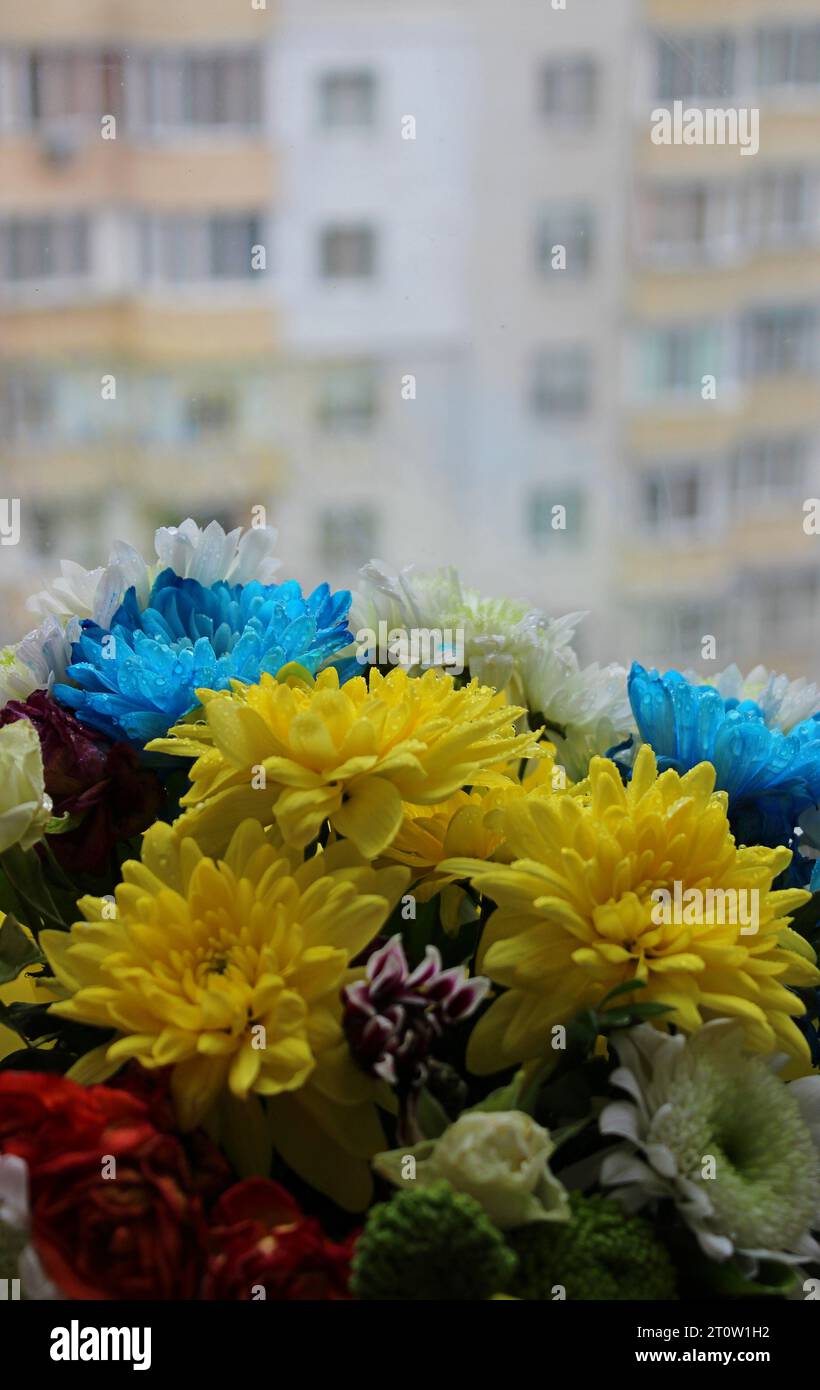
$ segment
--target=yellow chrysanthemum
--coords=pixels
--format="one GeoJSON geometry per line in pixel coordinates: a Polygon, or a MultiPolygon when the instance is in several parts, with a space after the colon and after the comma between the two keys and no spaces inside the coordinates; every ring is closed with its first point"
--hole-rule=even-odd
{"type": "Polygon", "coordinates": [[[250,816],[264,824],[276,823],[287,843],[302,849],[315,838],[326,820],[370,860],[385,851],[402,823],[402,801],[428,805],[443,801],[464,786],[479,783],[485,770],[514,758],[535,755],[537,740],[532,734],[515,735],[514,722],[524,711],[506,704],[504,696],[474,682],[457,689],[452,678],[432,671],[415,680],[397,668],[383,678],[374,668],[368,682],[358,676],[340,687],[336,670],[331,668],[312,680],[277,680],[265,673],[254,687],[236,683],[229,692],[198,691],[206,723],[176,725],[169,738],[152,742],[151,749],[197,759],[183,804],[191,808],[180,823],[181,833],[194,833],[207,852],[220,851],[237,821],[250,816]]]}
{"type": "MultiPolygon", "coordinates": [[[[44,1004],[54,999],[54,994],[39,981],[41,966],[37,966],[34,973],[25,967],[15,980],[0,986],[0,1005],[8,1006],[15,1003],[32,1004],[44,1004]]],[[[11,1028],[0,1023],[0,1060],[23,1048],[24,1044],[19,1035],[11,1028]]],[[[0,911],[0,927],[2,927],[6,915],[0,911]]],[[[22,929],[31,938],[31,932],[23,925],[22,929]]]]}
{"type": "Polygon", "coordinates": [[[517,766],[506,769],[503,774],[486,773],[487,785],[467,791],[461,789],[445,801],[433,806],[422,806],[404,802],[401,827],[385,852],[385,857],[407,865],[413,874],[412,884],[415,895],[424,902],[457,877],[451,872],[439,872],[440,865],[445,859],[468,857],[487,861],[505,857],[503,813],[511,804],[532,795],[552,795],[565,781],[554,776],[554,747],[542,742],[543,757],[530,764],[523,779],[519,780],[517,766]]]}
{"type": "MultiPolygon", "coordinates": [[[[378,1086],[353,1065],[341,1030],[341,988],[359,975],[349,964],[379,930],[408,880],[407,870],[397,866],[378,870],[362,862],[353,845],[338,843],[297,865],[271,841],[257,822],[248,820],[235,831],[223,861],[208,859],[192,839],[180,839],[168,825],[156,824],[145,834],[141,862],[126,862],[113,913],[110,901],[86,897],[79,905],[86,918],[68,932],[44,931],[40,940],[66,998],[52,1008],[63,1017],[117,1031],[118,1037],[81,1061],[74,1072],[81,1081],[100,1080],[132,1057],[148,1068],[173,1067],[171,1086],[181,1126],[189,1129],[211,1114],[218,1101],[248,1102],[251,1097],[265,1097],[272,1139],[286,1161],[317,1187],[352,1209],[367,1203],[369,1191],[368,1159],[384,1142],[373,1100],[378,1086]]],[[[233,1122],[249,1129],[258,1124],[258,1105],[244,1105],[233,1122]]]]}
{"type": "Polygon", "coordinates": [[[736,846],[728,828],[725,793],[714,793],[714,767],[704,762],[683,776],[669,770],[658,777],[654,752],[642,748],[627,788],[611,760],[593,758],[586,795],[524,800],[505,813],[506,841],[515,858],[509,865],[450,860],[440,867],[462,874],[498,904],[483,933],[476,969],[506,989],[475,1027],[467,1062],[477,1073],[489,1073],[543,1054],[550,1044],[552,1027],[568,1020],[579,1008],[595,1005],[612,987],[635,978],[645,983],[637,998],[671,1006],[671,1014],[660,1017],[689,1032],[712,1016],[736,1016],[743,1024],[750,1047],[765,1053],[779,1048],[797,1056],[807,1055],[807,1043],[791,1019],[803,1013],[803,1004],[786,986],[820,983],[812,950],[788,925],[788,914],[808,899],[803,890],[771,891],[772,880],[790,863],[789,850],[736,846]],[[756,890],[756,898],[734,898],[757,903],[756,930],[744,932],[740,915],[710,906],[707,889],[756,890]],[[676,893],[688,908],[660,922],[658,890],[676,893]]]}

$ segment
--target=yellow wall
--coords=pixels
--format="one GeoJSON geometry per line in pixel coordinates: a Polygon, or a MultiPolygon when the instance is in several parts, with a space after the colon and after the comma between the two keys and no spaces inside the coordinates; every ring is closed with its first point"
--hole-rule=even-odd
{"type": "Polygon", "coordinates": [[[216,211],[227,208],[266,207],[274,190],[274,159],[270,150],[254,137],[192,139],[176,146],[141,147],[130,143],[127,131],[116,141],[106,141],[92,135],[67,162],[58,164],[49,161],[46,145],[35,137],[4,139],[0,146],[0,183],[5,213],[63,207],[75,209],[92,204],[141,205],[157,209],[202,208],[216,211]]]}
{"type": "Polygon", "coordinates": [[[230,40],[250,40],[266,31],[276,17],[277,0],[268,0],[265,10],[252,9],[252,0],[34,0],[4,0],[0,12],[0,34],[5,39],[23,42],[39,41],[76,43],[83,40],[128,39],[147,41],[175,39],[193,45],[230,40]]]}
{"type": "Polygon", "coordinates": [[[695,29],[731,27],[753,22],[774,24],[792,19],[811,19],[817,17],[817,0],[730,0],[729,5],[719,5],[713,0],[644,0],[643,15],[645,23],[695,29]]]}

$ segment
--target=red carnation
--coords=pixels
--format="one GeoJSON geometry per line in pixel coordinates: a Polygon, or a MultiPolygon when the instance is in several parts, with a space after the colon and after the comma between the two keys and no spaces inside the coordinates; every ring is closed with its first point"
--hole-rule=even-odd
{"type": "Polygon", "coordinates": [[[0,1075],[0,1152],[14,1154],[24,1159],[31,1170],[56,1154],[67,1156],[99,1146],[100,1137],[105,1131],[118,1127],[141,1133],[151,1130],[147,1108],[142,1100],[111,1087],[97,1086],[86,1088],[64,1077],[51,1074],[2,1071],[0,1075]]]}
{"type": "Polygon", "coordinates": [[[211,1300],[252,1300],[262,1288],[269,1300],[335,1300],[351,1298],[348,1288],[352,1242],[334,1243],[326,1237],[318,1221],[305,1216],[289,1193],[278,1184],[265,1178],[250,1178],[236,1184],[221,1196],[212,1213],[208,1265],[201,1297],[211,1300]]]}
{"type": "Polygon", "coordinates": [[[158,1130],[176,1135],[180,1138],[191,1165],[193,1189],[208,1206],[228,1187],[234,1176],[230,1166],[223,1153],[203,1129],[195,1129],[180,1135],[170,1091],[170,1079],[173,1068],[148,1069],[135,1062],[130,1064],[116,1078],[116,1087],[120,1094],[136,1097],[146,1106],[151,1122],[158,1130]]]}
{"type": "Polygon", "coordinates": [[[124,743],[115,743],[84,725],[43,690],[37,690],[25,702],[11,701],[0,711],[0,726],[24,717],[32,722],[39,736],[43,758],[46,791],[52,800],[56,817],[67,813],[82,818],[82,824],[72,831],[50,837],[49,844],[66,871],[103,875],[108,870],[113,846],[142,832],[160,815],[164,798],[163,788],[155,772],[141,765],[136,751],[124,743]]]}
{"type": "Polygon", "coordinates": [[[96,1151],[55,1158],[30,1173],[33,1239],[46,1273],[70,1299],[171,1300],[196,1298],[201,1278],[206,1230],[200,1197],[193,1195],[191,1173],[184,1150],[177,1137],[150,1130],[138,1137],[124,1128],[105,1132],[96,1151]]]}
{"type": "Polygon", "coordinates": [[[110,1086],[82,1087],[62,1077],[4,1071],[0,1076],[0,1152],[19,1154],[28,1163],[33,1243],[47,1274],[67,1297],[77,1299],[167,1300],[196,1298],[204,1271],[207,1231],[200,1191],[212,1183],[217,1164],[203,1176],[193,1171],[188,1152],[179,1137],[156,1127],[148,1101],[110,1086]]]}

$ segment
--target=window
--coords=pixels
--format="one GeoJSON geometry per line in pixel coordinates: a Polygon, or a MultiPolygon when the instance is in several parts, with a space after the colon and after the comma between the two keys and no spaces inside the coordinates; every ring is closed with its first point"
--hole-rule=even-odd
{"type": "Polygon", "coordinates": [[[23,101],[25,112],[32,124],[38,125],[78,118],[96,122],[103,115],[121,116],[123,84],[123,57],[117,53],[93,50],[62,50],[50,49],[30,50],[24,56],[24,78],[23,101]]]}
{"type": "Polygon", "coordinates": [[[676,650],[685,657],[695,657],[699,662],[703,648],[703,637],[708,634],[715,635],[715,628],[721,629],[722,623],[722,613],[721,606],[710,602],[688,601],[670,612],[668,607],[663,617],[669,626],[667,632],[672,634],[676,650]]]}
{"type": "Polygon", "coordinates": [[[317,417],[321,427],[326,430],[336,432],[362,432],[371,427],[378,413],[378,381],[375,373],[370,366],[354,364],[331,368],[324,374],[319,386],[317,409],[317,417]]]}
{"type": "Polygon", "coordinates": [[[732,461],[731,483],[735,501],[741,506],[790,500],[795,497],[803,497],[807,470],[807,441],[801,436],[749,440],[740,447],[732,461]]]}
{"type": "Polygon", "coordinates": [[[60,526],[60,517],[61,509],[59,505],[53,504],[48,505],[37,500],[30,509],[29,514],[33,529],[32,540],[32,548],[36,554],[50,554],[57,551],[60,526]]]}
{"type": "Polygon", "coordinates": [[[129,90],[134,123],[138,128],[151,132],[189,128],[213,131],[220,128],[255,129],[261,124],[262,96],[262,67],[259,53],[238,51],[212,53],[170,52],[136,55],[129,60],[129,90]]]}
{"type": "Polygon", "coordinates": [[[742,335],[745,374],[750,377],[813,372],[816,361],[817,315],[811,306],[796,305],[753,310],[745,316],[742,335]]]}
{"type": "Polygon", "coordinates": [[[0,222],[0,280],[11,283],[44,280],[72,279],[89,274],[89,228],[87,219],[83,215],[11,217],[0,222]]]}
{"type": "Polygon", "coordinates": [[[657,263],[691,260],[704,261],[735,248],[735,201],[731,191],[718,183],[696,183],[657,186],[648,190],[641,204],[641,240],[651,259],[657,263]]]}
{"type": "Polygon", "coordinates": [[[372,508],[364,506],[339,506],[323,512],[320,517],[320,542],[322,559],[325,564],[347,569],[360,566],[372,558],[376,548],[376,519],[372,508]]]}
{"type": "Polygon", "coordinates": [[[236,417],[236,402],[232,394],[221,392],[206,393],[189,396],[185,406],[185,421],[187,434],[198,439],[223,436],[234,426],[236,417]]]}
{"type": "Polygon", "coordinates": [[[642,378],[645,392],[650,396],[680,393],[700,393],[704,375],[720,375],[724,356],[722,333],[718,325],[696,323],[648,330],[644,336],[643,349],[642,378]]]}
{"type": "Polygon", "coordinates": [[[258,215],[228,215],[169,214],[145,216],[140,226],[142,274],[144,279],[171,283],[246,279],[255,273],[252,263],[252,248],[261,242],[262,218],[258,215]]]}
{"type": "Polygon", "coordinates": [[[41,441],[49,436],[53,427],[55,409],[54,378],[34,372],[17,372],[13,370],[0,380],[0,437],[12,443],[27,443],[41,441]]]}
{"type": "Polygon", "coordinates": [[[764,88],[820,85],[820,25],[808,26],[773,26],[759,30],[756,37],[758,84],[764,88]]]}
{"type": "Polygon", "coordinates": [[[368,70],[331,71],[321,75],[319,83],[320,118],[322,126],[326,128],[363,129],[373,126],[376,112],[376,76],[368,70]]]}
{"type": "Polygon", "coordinates": [[[322,277],[328,279],[371,279],[375,273],[375,234],[371,227],[364,225],[345,226],[331,226],[322,230],[320,240],[320,267],[322,277]]]}
{"type": "Polygon", "coordinates": [[[747,573],[741,577],[741,589],[747,620],[756,618],[757,631],[752,636],[757,649],[767,646],[781,652],[784,647],[795,643],[803,649],[808,636],[816,633],[820,608],[820,572],[814,569],[802,568],[794,571],[747,573]]]}
{"type": "Polygon", "coordinates": [[[749,188],[748,222],[752,241],[763,247],[805,242],[817,232],[813,182],[805,170],[793,169],[770,170],[759,176],[749,188]]]}
{"type": "Polygon", "coordinates": [[[684,595],[674,601],[643,607],[639,613],[640,629],[646,647],[647,663],[657,664],[662,670],[669,667],[680,668],[700,664],[704,635],[717,635],[721,651],[726,649],[722,639],[725,617],[725,600],[723,595],[711,595],[706,599],[684,595]]]}
{"type": "Polygon", "coordinates": [[[531,401],[533,412],[540,416],[578,417],[589,411],[591,392],[591,361],[588,349],[581,346],[547,348],[540,350],[533,362],[531,386],[531,401]]]}
{"type": "Polygon", "coordinates": [[[596,115],[598,96],[598,67],[591,57],[570,57],[563,59],[551,59],[544,63],[539,74],[539,113],[546,124],[587,130],[592,125],[596,115]]]}
{"type": "Polygon", "coordinates": [[[538,268],[544,275],[559,274],[581,277],[589,272],[593,257],[592,213],[585,207],[554,207],[543,212],[539,219],[536,238],[536,259],[538,268]],[[562,272],[553,268],[554,248],[561,246],[565,249],[565,268],[562,272]]]}
{"type": "Polygon", "coordinates": [[[730,97],[734,90],[735,42],[731,33],[713,32],[706,34],[658,36],[656,40],[656,94],[658,99],[665,102],[692,100],[707,100],[730,97]]]}
{"type": "Polygon", "coordinates": [[[578,544],[582,532],[584,499],[582,491],[576,487],[556,486],[550,487],[539,486],[531,490],[526,503],[526,528],[531,544],[539,549],[563,543],[578,544]]]}
{"type": "Polygon", "coordinates": [[[661,469],[646,470],[639,479],[641,514],[646,530],[653,533],[691,530],[701,517],[704,505],[703,475],[699,466],[675,464],[661,469]]]}

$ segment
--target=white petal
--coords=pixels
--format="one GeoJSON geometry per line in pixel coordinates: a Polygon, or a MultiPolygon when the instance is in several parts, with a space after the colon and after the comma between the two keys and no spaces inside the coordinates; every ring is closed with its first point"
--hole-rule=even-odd
{"type": "Polygon", "coordinates": [[[789,1083],[789,1094],[794,1097],[798,1104],[803,1118],[810,1130],[816,1146],[820,1149],[820,1076],[809,1076],[789,1083]]]}
{"type": "Polygon", "coordinates": [[[63,1299],[64,1296],[58,1286],[51,1281],[45,1273],[38,1254],[32,1245],[28,1244],[20,1255],[18,1264],[21,1286],[26,1298],[33,1301],[51,1301],[63,1299]]]}
{"type": "Polygon", "coordinates": [[[651,1143],[646,1146],[646,1155],[653,1168],[662,1176],[666,1178],[673,1178],[677,1176],[678,1170],[677,1160],[673,1152],[667,1145],[659,1143],[651,1143]]]}
{"type": "Polygon", "coordinates": [[[677,1190],[683,1199],[683,1203],[679,1202],[679,1206],[685,1205],[687,1210],[694,1219],[704,1219],[713,1216],[713,1205],[704,1185],[696,1183],[687,1178],[680,1176],[677,1181],[677,1190]]]}
{"type": "Polygon", "coordinates": [[[629,1139],[640,1145],[641,1137],[640,1116],[636,1107],[628,1102],[615,1101],[608,1104],[602,1112],[599,1118],[599,1129],[602,1134],[616,1134],[629,1139]]]}
{"type": "Polygon", "coordinates": [[[609,1079],[611,1084],[627,1092],[637,1104],[642,1118],[647,1119],[648,1113],[643,1090],[635,1073],[626,1066],[619,1066],[612,1071],[609,1079]]]}
{"type": "Polygon", "coordinates": [[[722,1262],[730,1258],[734,1253],[734,1244],[727,1236],[718,1235],[696,1226],[692,1227],[701,1248],[708,1258],[718,1262],[722,1262]]]}
{"type": "Polygon", "coordinates": [[[16,1230],[27,1230],[29,1223],[28,1192],[28,1172],[27,1165],[23,1159],[15,1155],[0,1155],[0,1222],[16,1230]]]}
{"type": "Polygon", "coordinates": [[[605,1158],[601,1166],[600,1177],[602,1184],[609,1186],[637,1183],[654,1195],[668,1194],[668,1189],[645,1163],[636,1156],[623,1151],[616,1151],[605,1158]]]}

